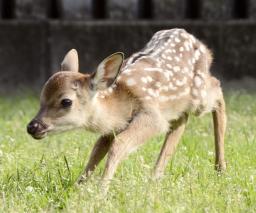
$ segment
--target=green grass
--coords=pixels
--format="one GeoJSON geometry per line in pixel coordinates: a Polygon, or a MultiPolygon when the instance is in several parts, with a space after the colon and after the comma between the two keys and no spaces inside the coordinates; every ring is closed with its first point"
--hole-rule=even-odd
{"type": "Polygon", "coordinates": [[[225,174],[219,176],[214,170],[214,146],[211,116],[207,115],[199,119],[191,116],[185,133],[174,157],[169,163],[166,169],[165,175],[161,181],[152,181],[150,175],[163,141],[163,136],[156,137],[150,141],[137,152],[131,155],[120,165],[107,195],[101,193],[99,185],[99,179],[105,164],[101,163],[91,180],[79,188],[75,187],[74,182],[82,170],[88,158],[92,146],[98,135],[80,131],[71,132],[50,137],[41,141],[35,141],[26,134],[26,125],[36,112],[38,108],[38,98],[32,95],[24,95],[8,98],[0,97],[0,212],[33,212],[44,211],[53,212],[57,211],[72,212],[217,212],[256,212],[256,141],[255,134],[256,112],[256,95],[243,92],[233,92],[226,95],[228,118],[228,125],[226,137],[226,157],[228,164],[228,168],[225,174]]]}

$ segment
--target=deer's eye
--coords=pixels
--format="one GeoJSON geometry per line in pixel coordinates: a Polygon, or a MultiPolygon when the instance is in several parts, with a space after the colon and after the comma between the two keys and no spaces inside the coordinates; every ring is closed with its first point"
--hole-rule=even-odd
{"type": "Polygon", "coordinates": [[[61,101],[61,105],[63,108],[67,108],[71,106],[72,104],[72,100],[68,99],[62,99],[61,101]]]}

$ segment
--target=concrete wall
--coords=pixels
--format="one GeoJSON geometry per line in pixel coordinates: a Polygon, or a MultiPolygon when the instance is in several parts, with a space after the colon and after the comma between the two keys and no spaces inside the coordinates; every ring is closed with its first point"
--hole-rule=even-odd
{"type": "Polygon", "coordinates": [[[78,49],[80,60],[80,70],[86,72],[92,72],[100,61],[108,55],[116,51],[123,51],[127,57],[144,46],[156,30],[178,27],[184,28],[198,37],[212,49],[215,57],[212,72],[216,75],[228,80],[241,78],[247,76],[256,78],[256,18],[255,13],[256,3],[252,0],[245,1],[247,5],[242,5],[240,9],[235,0],[228,0],[204,1],[196,0],[197,4],[191,5],[192,1],[180,0],[153,0],[149,1],[135,0],[128,0],[123,4],[116,0],[109,0],[100,8],[102,1],[76,0],[72,7],[70,0],[0,0],[0,17],[0,65],[1,69],[0,78],[0,88],[7,87],[17,88],[19,86],[41,87],[42,83],[55,71],[59,69],[59,65],[64,55],[69,49],[74,48],[78,49]],[[152,8],[145,12],[144,8],[152,8]]]}

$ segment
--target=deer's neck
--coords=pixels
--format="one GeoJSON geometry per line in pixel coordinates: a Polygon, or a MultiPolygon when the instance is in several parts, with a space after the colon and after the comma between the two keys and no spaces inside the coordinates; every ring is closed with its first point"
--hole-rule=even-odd
{"type": "Polygon", "coordinates": [[[135,101],[124,88],[116,88],[112,91],[108,92],[100,92],[95,95],[93,102],[91,112],[91,118],[89,122],[89,129],[92,131],[98,132],[102,134],[108,134],[114,132],[118,132],[124,129],[128,124],[131,120],[137,107],[135,101]]]}

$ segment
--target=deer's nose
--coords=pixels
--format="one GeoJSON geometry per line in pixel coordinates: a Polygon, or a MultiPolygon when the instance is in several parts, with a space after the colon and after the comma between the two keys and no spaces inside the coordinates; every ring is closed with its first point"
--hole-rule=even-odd
{"type": "Polygon", "coordinates": [[[27,132],[32,135],[36,134],[39,128],[40,124],[38,121],[34,120],[32,120],[27,126],[27,132]]]}

